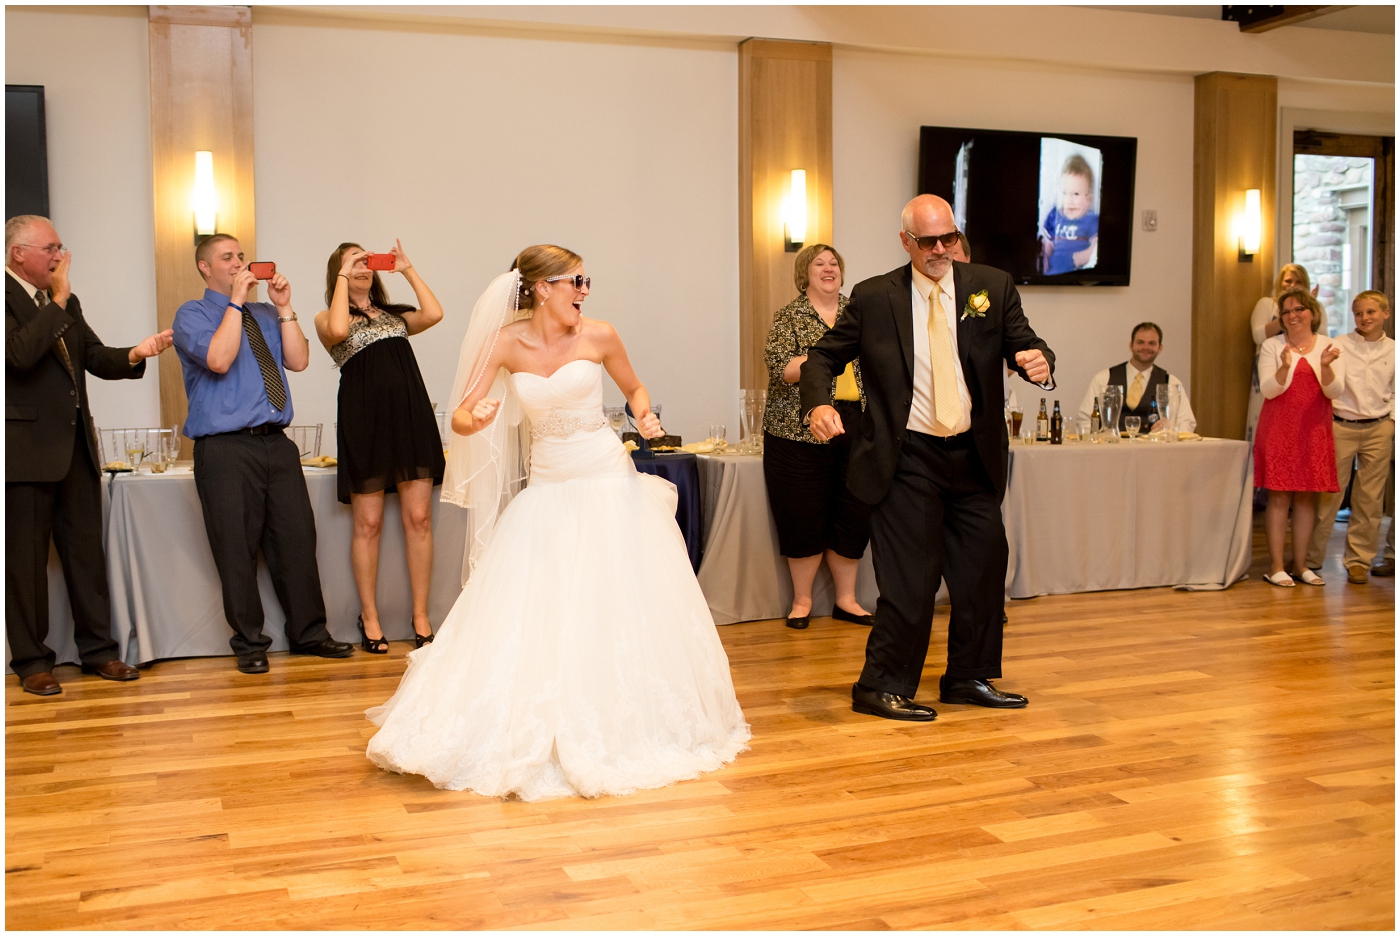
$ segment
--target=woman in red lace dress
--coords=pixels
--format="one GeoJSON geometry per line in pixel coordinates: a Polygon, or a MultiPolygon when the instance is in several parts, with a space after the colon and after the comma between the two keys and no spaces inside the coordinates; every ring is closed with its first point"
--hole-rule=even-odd
{"type": "Polygon", "coordinates": [[[1342,370],[1332,366],[1341,354],[1340,346],[1318,332],[1325,317],[1322,307],[1305,289],[1291,289],[1279,296],[1282,332],[1261,344],[1257,373],[1264,402],[1259,419],[1254,450],[1255,486],[1268,489],[1265,528],[1270,560],[1269,584],[1290,587],[1297,581],[1320,586],[1324,580],[1305,566],[1306,551],[1316,518],[1317,493],[1339,491],[1335,462],[1331,403],[1343,390],[1342,370]],[[1283,543],[1292,506],[1293,562],[1292,576],[1285,569],[1283,543]]]}

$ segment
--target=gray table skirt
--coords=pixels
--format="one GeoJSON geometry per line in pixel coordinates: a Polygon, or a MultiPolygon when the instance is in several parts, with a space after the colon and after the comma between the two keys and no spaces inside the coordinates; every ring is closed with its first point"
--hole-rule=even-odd
{"type": "MultiPolygon", "coordinates": [[[[229,655],[231,630],[224,617],[219,579],[208,543],[192,473],[188,469],[159,475],[119,475],[110,482],[104,477],[105,545],[112,604],[112,627],[123,659],[132,665],[172,657],[229,655]]],[[[353,522],[350,507],[337,502],[335,469],[304,469],[317,528],[317,556],[330,633],[339,640],[359,641],[356,619],[361,610],[349,559],[353,522]]],[[[412,636],[412,604],[397,495],[386,498],[381,542],[377,602],[385,636],[394,641],[412,636]]],[[[436,629],[458,597],[466,531],[465,510],[441,503],[434,497],[433,513],[434,558],[428,613],[436,629]]],[[[50,557],[50,645],[58,654],[58,662],[79,662],[72,638],[72,618],[61,570],[54,555],[50,557]]],[[[259,559],[258,583],[266,618],[264,627],[274,651],[287,649],[284,618],[263,559],[259,559]]]]}
{"type": "Polygon", "coordinates": [[[1008,486],[1003,508],[1010,550],[1006,593],[1014,598],[1132,588],[1170,586],[1195,590],[1224,589],[1245,575],[1252,555],[1252,466],[1247,442],[1210,439],[1196,442],[1164,443],[1147,441],[1095,444],[1012,446],[1008,486]]]}

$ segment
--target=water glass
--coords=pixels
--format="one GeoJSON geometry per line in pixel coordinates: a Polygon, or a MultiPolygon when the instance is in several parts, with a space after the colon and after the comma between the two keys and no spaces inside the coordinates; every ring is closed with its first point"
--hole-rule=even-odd
{"type": "Polygon", "coordinates": [[[1091,424],[1090,420],[1076,418],[1075,425],[1078,432],[1079,440],[1086,443],[1092,441],[1091,424]]]}
{"type": "Polygon", "coordinates": [[[1016,438],[1020,436],[1023,416],[1020,406],[1008,407],[1010,423],[1009,433],[1011,438],[1016,438]]]}
{"type": "Polygon", "coordinates": [[[1112,443],[1117,442],[1121,439],[1119,423],[1124,397],[1124,388],[1120,385],[1110,385],[1105,388],[1102,399],[1101,410],[1105,441],[1112,443]]]}

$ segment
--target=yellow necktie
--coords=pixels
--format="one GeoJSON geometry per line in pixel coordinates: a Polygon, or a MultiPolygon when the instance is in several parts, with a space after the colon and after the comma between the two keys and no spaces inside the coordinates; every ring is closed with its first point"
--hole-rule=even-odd
{"type": "Polygon", "coordinates": [[[1143,394],[1144,386],[1144,380],[1142,372],[1138,371],[1129,389],[1126,400],[1128,408],[1135,409],[1140,402],[1143,394]]]}
{"type": "Polygon", "coordinates": [[[950,430],[957,426],[962,416],[962,405],[957,386],[955,361],[946,316],[939,300],[940,288],[936,282],[929,295],[928,330],[930,349],[930,360],[933,380],[934,416],[939,424],[950,430]]]}

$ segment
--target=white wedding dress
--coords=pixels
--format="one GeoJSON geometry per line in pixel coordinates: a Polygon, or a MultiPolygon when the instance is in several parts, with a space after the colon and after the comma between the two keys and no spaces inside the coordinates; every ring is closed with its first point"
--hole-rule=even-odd
{"type": "Polygon", "coordinates": [[[407,672],[393,698],[366,714],[380,728],[368,744],[368,758],[387,770],[424,775],[437,787],[532,800],[569,796],[621,795],[666,785],[720,768],[745,749],[750,733],[734,693],[726,656],[675,521],[675,486],[638,470],[602,414],[602,366],[576,359],[546,378],[523,372],[509,377],[531,423],[530,483],[504,510],[474,572],[432,643],[410,654],[407,672]]]}

